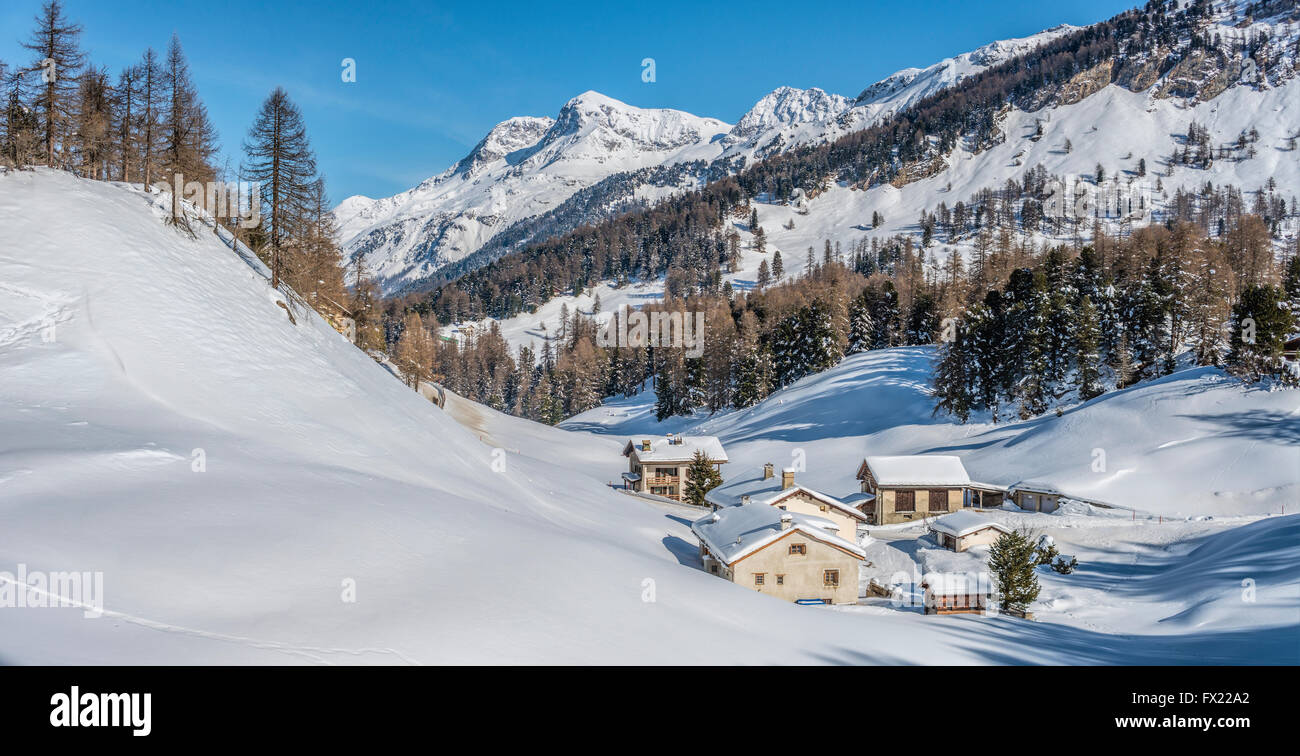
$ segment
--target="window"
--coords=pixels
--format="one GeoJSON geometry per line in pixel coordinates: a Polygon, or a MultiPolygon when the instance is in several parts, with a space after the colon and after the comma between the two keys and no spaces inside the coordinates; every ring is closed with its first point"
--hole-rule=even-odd
{"type": "Polygon", "coordinates": [[[824,586],[829,587],[839,587],[839,570],[824,570],[824,586]]]}
{"type": "Polygon", "coordinates": [[[755,573],[754,577],[754,581],[755,585],[765,585],[765,573],[755,573]]]}
{"type": "Polygon", "coordinates": [[[915,512],[915,491],[901,491],[895,491],[895,512],[915,512]]]}
{"type": "Polygon", "coordinates": [[[825,505],[820,505],[818,509],[822,512],[826,512],[827,510],[827,506],[825,505]]]}
{"type": "Polygon", "coordinates": [[[791,544],[789,548],[789,555],[806,555],[806,544],[800,543],[795,544],[791,544]]]}
{"type": "Polygon", "coordinates": [[[777,574],[776,577],[776,585],[784,585],[784,574],[777,574]]]}
{"type": "Polygon", "coordinates": [[[928,491],[929,499],[929,511],[933,512],[940,511],[946,511],[948,508],[948,493],[946,489],[932,489],[928,491]]]}

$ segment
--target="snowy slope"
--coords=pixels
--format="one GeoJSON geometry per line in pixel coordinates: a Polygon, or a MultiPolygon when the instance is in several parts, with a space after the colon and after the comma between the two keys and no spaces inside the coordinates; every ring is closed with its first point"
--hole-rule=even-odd
{"type": "MultiPolygon", "coordinates": [[[[580,190],[610,176],[652,166],[700,161],[738,171],[750,162],[798,145],[827,141],[864,128],[982,70],[1030,50],[1077,28],[1063,25],[1028,37],[995,42],[921,69],[908,67],[867,88],[855,99],[811,89],[780,87],[759,100],[734,126],[674,110],[637,108],[592,91],[568,101],[555,118],[516,117],[498,124],[469,155],[447,171],[393,197],[376,199],[356,195],[343,200],[334,211],[345,253],[360,256],[389,292],[466,257],[513,224],[542,214],[580,190]]],[[[636,197],[653,201],[684,187],[647,186],[633,190],[636,197]]]]}
{"type": "MultiPolygon", "coordinates": [[[[1002,124],[1007,141],[977,154],[960,147],[948,159],[947,167],[933,176],[898,187],[886,183],[863,191],[840,184],[806,203],[806,213],[784,205],[760,205],[758,209],[771,245],[787,253],[820,246],[827,238],[847,246],[870,237],[886,238],[898,234],[920,235],[917,220],[923,210],[934,211],[941,201],[952,207],[960,201],[968,204],[981,189],[1000,189],[1008,179],[1022,179],[1028,169],[1041,164],[1049,173],[1067,177],[1090,177],[1099,162],[1110,176],[1121,176],[1122,196],[1134,198],[1135,212],[1126,218],[1117,212],[1100,219],[1110,233],[1120,233],[1126,221],[1134,226],[1163,221],[1176,189],[1199,190],[1205,183],[1232,184],[1253,193],[1273,178],[1286,198],[1300,193],[1300,159],[1287,147],[1300,121],[1300,79],[1293,79],[1265,91],[1236,86],[1213,100],[1194,104],[1110,85],[1080,102],[1033,112],[1011,110],[1002,124]],[[1193,121],[1206,126],[1215,145],[1235,142],[1243,130],[1257,129],[1261,136],[1255,156],[1236,160],[1218,160],[1208,169],[1169,164],[1169,158],[1193,121]],[[881,212],[886,222],[872,229],[869,225],[874,212],[881,212]],[[1032,138],[1039,120],[1044,124],[1045,137],[1036,141],[1032,138]],[[1138,161],[1144,158],[1149,174],[1137,179],[1138,161]],[[783,226],[792,218],[796,221],[794,230],[783,226]],[[1062,148],[1067,139],[1073,144],[1069,153],[1062,148]]],[[[939,255],[954,247],[968,255],[975,241],[972,236],[953,242],[940,235],[933,248],[939,255]]],[[[1035,242],[1070,241],[1074,235],[1055,239],[1036,233],[1035,242]]],[[[1296,220],[1289,219],[1283,235],[1295,238],[1296,220]]],[[[1091,234],[1091,217],[1086,217],[1084,236],[1091,234]]],[[[1113,194],[1116,185],[1110,180],[1105,190],[1113,194]]],[[[1081,184],[1093,191],[1089,178],[1081,184]]]]}
{"type": "Polygon", "coordinates": [[[193,240],[162,224],[162,212],[137,190],[41,171],[0,176],[0,525],[0,578],[24,564],[29,571],[102,571],[105,617],[87,618],[76,608],[0,609],[0,660],[9,663],[700,663],[1028,663],[1288,660],[1279,649],[1288,628],[1272,623],[1243,630],[1204,624],[1171,637],[1132,626],[1115,635],[1062,624],[1053,643],[1023,643],[1023,633],[1042,630],[1007,618],[937,618],[870,607],[836,611],[787,606],[698,571],[684,516],[611,491],[603,483],[622,460],[593,464],[613,443],[486,412],[473,432],[399,383],[310,312],[295,309],[295,326],[266,284],[266,269],[241,259],[204,231],[193,240]],[[355,602],[342,600],[345,584],[355,585],[355,602]]]}
{"type": "Polygon", "coordinates": [[[760,474],[764,462],[784,467],[803,459],[807,469],[796,478],[835,496],[857,491],[856,471],[864,456],[925,453],[959,455],[973,479],[1005,486],[1027,480],[1049,481],[1068,494],[1164,517],[1265,515],[1300,512],[1300,391],[1246,389],[1214,368],[1193,368],[1101,396],[1093,401],[1026,421],[959,425],[932,415],[933,400],[929,393],[932,347],[908,347],[873,351],[852,356],[833,369],[801,380],[754,407],[691,420],[673,417],[662,429],[654,421],[652,392],[610,403],[563,422],[562,427],[625,436],[658,431],[718,435],[731,458],[724,491],[760,474]]]}

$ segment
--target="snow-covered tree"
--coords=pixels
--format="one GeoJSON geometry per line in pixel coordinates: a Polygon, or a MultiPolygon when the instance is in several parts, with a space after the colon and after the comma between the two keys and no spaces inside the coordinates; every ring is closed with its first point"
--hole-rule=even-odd
{"type": "Polygon", "coordinates": [[[1073,331],[1075,347],[1074,369],[1075,373],[1074,381],[1080,400],[1087,401],[1103,393],[1105,389],[1101,381],[1100,364],[1101,360],[1098,348],[1100,337],[1097,312],[1090,298],[1085,296],[1075,314],[1073,331]]]}

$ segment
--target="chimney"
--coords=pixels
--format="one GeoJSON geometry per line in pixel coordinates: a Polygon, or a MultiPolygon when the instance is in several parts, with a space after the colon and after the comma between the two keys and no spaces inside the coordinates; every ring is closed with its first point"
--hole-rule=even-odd
{"type": "Polygon", "coordinates": [[[766,463],[763,468],[763,480],[767,480],[774,477],[774,467],[773,463],[766,463]]]}
{"type": "Polygon", "coordinates": [[[782,470],[782,484],[781,486],[782,490],[788,489],[794,486],[794,470],[788,469],[782,470]]]}
{"type": "Polygon", "coordinates": [[[651,441],[648,439],[643,439],[641,442],[641,451],[651,451],[651,441]]]}
{"type": "Polygon", "coordinates": [[[782,515],[780,519],[781,525],[781,530],[788,530],[792,525],[792,515],[788,513],[782,515]]]}

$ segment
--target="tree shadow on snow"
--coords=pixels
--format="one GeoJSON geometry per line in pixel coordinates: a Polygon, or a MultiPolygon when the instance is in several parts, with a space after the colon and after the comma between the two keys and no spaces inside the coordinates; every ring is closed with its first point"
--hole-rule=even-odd
{"type": "Polygon", "coordinates": [[[1182,417],[1218,426],[1223,429],[1219,437],[1288,444],[1300,446],[1300,415],[1260,409],[1228,413],[1214,415],[1179,415],[1182,417]]]}

